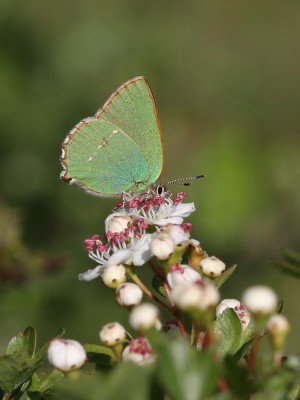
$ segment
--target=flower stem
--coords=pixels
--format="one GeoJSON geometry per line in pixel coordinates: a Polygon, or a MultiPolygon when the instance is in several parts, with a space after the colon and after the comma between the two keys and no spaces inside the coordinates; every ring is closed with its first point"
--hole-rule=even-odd
{"type": "Polygon", "coordinates": [[[182,321],[181,318],[179,310],[175,307],[173,302],[170,296],[170,288],[167,282],[165,281],[164,280],[163,285],[167,295],[167,297],[172,307],[172,309],[171,311],[175,318],[182,337],[187,340],[188,338],[188,336],[186,330],[182,321]]]}
{"type": "Polygon", "coordinates": [[[146,286],[134,272],[131,268],[127,268],[126,270],[128,275],[132,280],[135,283],[142,289],[144,293],[154,301],[171,313],[173,314],[171,307],[170,307],[162,301],[146,286]]]}

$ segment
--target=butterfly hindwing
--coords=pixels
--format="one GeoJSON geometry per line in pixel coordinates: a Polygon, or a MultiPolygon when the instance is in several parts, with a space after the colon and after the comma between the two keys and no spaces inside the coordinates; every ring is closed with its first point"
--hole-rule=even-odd
{"type": "Polygon", "coordinates": [[[163,164],[163,152],[159,120],[153,96],[150,87],[144,78],[139,77],[131,80],[122,85],[107,101],[94,117],[83,120],[69,133],[62,146],[63,150],[62,161],[64,168],[62,175],[63,179],[77,183],[93,194],[110,197],[119,196],[123,191],[131,193],[145,189],[157,180],[161,172],[163,164]]]}

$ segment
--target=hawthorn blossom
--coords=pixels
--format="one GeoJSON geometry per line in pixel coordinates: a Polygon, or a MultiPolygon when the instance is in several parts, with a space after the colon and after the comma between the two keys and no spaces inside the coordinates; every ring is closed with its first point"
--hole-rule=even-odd
{"type": "Polygon", "coordinates": [[[107,243],[106,245],[100,240],[98,235],[94,235],[90,238],[85,240],[86,248],[90,258],[98,264],[94,269],[90,269],[84,273],[79,275],[79,280],[89,281],[95,279],[101,275],[107,267],[113,266],[117,266],[121,264],[130,264],[132,263],[137,266],[143,265],[146,262],[151,258],[150,248],[149,248],[152,235],[145,233],[145,229],[149,226],[140,220],[136,220],[135,223],[123,231],[114,233],[109,231],[106,234],[107,243]]]}
{"type": "Polygon", "coordinates": [[[176,285],[185,283],[188,285],[192,283],[202,279],[202,278],[198,272],[192,268],[187,265],[177,264],[170,266],[170,270],[167,275],[167,280],[169,285],[172,290],[176,285]]]}
{"type": "Polygon", "coordinates": [[[152,225],[163,226],[167,224],[181,224],[184,218],[188,217],[195,209],[194,203],[182,203],[182,201],[186,196],[186,192],[179,192],[173,200],[170,193],[171,192],[166,192],[162,195],[150,196],[139,196],[137,195],[133,196],[126,194],[123,202],[117,204],[117,214],[126,215],[133,218],[142,218],[147,223],[152,225]]]}
{"type": "Polygon", "coordinates": [[[156,358],[155,355],[152,350],[149,343],[146,339],[142,337],[138,337],[137,339],[131,339],[130,343],[124,350],[122,354],[122,357],[124,361],[130,361],[140,365],[145,365],[150,364],[154,362],[156,358]]]}

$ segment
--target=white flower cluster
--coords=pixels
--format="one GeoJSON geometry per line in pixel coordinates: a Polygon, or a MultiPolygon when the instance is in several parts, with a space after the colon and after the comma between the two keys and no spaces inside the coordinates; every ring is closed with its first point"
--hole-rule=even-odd
{"type": "MultiPolygon", "coordinates": [[[[100,339],[105,346],[109,347],[117,360],[130,361],[143,365],[153,362],[156,358],[145,336],[148,330],[154,329],[166,332],[172,336],[180,334],[187,338],[187,328],[181,314],[186,314],[194,324],[196,345],[201,345],[202,330],[208,329],[205,337],[206,345],[218,339],[211,337],[213,320],[221,316],[225,309],[229,308],[233,309],[240,321],[243,333],[248,332],[247,328],[252,317],[257,319],[268,318],[277,311],[277,296],[269,287],[255,286],[245,291],[241,302],[234,299],[227,299],[220,301],[220,293],[218,289],[218,278],[226,272],[226,264],[215,256],[208,256],[202,249],[198,240],[190,238],[191,224],[183,222],[184,218],[190,215],[195,209],[193,203],[182,203],[186,193],[179,192],[174,199],[168,191],[162,195],[144,196],[124,195],[123,202],[118,204],[116,210],[105,220],[105,231],[106,243],[102,242],[97,234],[84,241],[90,258],[98,264],[95,268],[79,275],[79,280],[88,281],[100,277],[105,285],[115,291],[116,300],[119,305],[129,310],[129,326],[137,332],[138,336],[134,339],[119,322],[111,322],[102,327],[99,334],[100,339]],[[160,283],[155,292],[148,288],[137,275],[137,268],[147,263],[160,283]],[[160,310],[156,305],[160,306],[168,311],[174,319],[162,325],[160,317],[160,310]],[[157,304],[141,303],[145,294],[157,304]],[[128,276],[133,282],[127,282],[128,276]],[[185,256],[188,261],[183,262],[185,256]]],[[[67,372],[81,367],[85,364],[87,356],[83,347],[77,342],[72,340],[54,339],[48,348],[48,359],[54,367],[67,372]]],[[[288,320],[278,314],[270,318],[267,327],[273,346],[279,354],[289,330],[288,320]]]]}
{"type": "Polygon", "coordinates": [[[89,257],[97,263],[97,267],[79,275],[80,280],[89,281],[101,276],[105,284],[111,287],[116,287],[117,283],[121,283],[126,280],[123,268],[117,270],[111,269],[107,274],[106,269],[126,264],[127,265],[141,266],[154,257],[160,260],[164,260],[170,257],[178,246],[196,245],[200,242],[190,239],[190,224],[184,224],[182,220],[196,210],[193,203],[181,203],[186,194],[180,191],[173,200],[170,195],[158,196],[147,198],[126,195],[127,202],[118,203],[118,209],[108,216],[105,222],[107,245],[100,240],[98,235],[94,235],[85,241],[89,257]],[[150,225],[155,227],[155,233],[146,232],[150,225]]]}

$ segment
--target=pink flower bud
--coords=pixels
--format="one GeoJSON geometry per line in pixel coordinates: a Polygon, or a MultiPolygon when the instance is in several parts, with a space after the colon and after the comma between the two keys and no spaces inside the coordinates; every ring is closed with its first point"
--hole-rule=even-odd
{"type": "Polygon", "coordinates": [[[82,345],[77,341],[69,339],[53,339],[50,343],[48,350],[48,359],[51,365],[57,369],[67,372],[82,367],[87,360],[86,353],[82,345]]]}
{"type": "Polygon", "coordinates": [[[130,307],[138,305],[141,301],[143,296],[143,293],[139,286],[133,283],[124,283],[120,285],[119,285],[116,291],[116,299],[119,304],[124,307],[130,307]]]}
{"type": "Polygon", "coordinates": [[[125,282],[126,282],[127,277],[126,276],[126,270],[124,266],[120,264],[121,265],[114,266],[110,266],[105,268],[101,276],[103,282],[105,286],[115,289],[116,288],[121,284],[125,282]]]}
{"type": "Polygon", "coordinates": [[[126,332],[123,326],[117,322],[112,322],[114,323],[109,323],[103,326],[99,334],[100,339],[105,345],[109,347],[113,347],[119,344],[124,342],[126,337],[126,332]]]}

